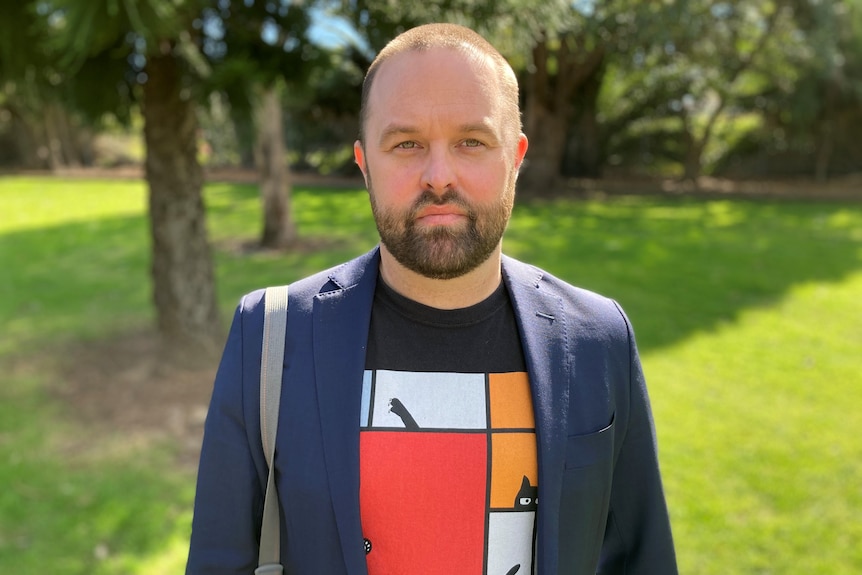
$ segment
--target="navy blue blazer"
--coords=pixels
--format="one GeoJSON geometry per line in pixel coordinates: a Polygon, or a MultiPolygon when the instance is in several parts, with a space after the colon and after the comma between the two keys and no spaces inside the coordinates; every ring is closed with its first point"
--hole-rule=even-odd
{"type": "MultiPolygon", "coordinates": [[[[677,570],[669,520],[658,467],[655,433],[644,380],[630,323],[615,302],[569,285],[536,268],[504,256],[502,273],[515,309],[531,386],[537,432],[539,476],[537,564],[540,575],[634,574],[639,575],[673,575],[677,570]]],[[[379,250],[291,285],[285,351],[283,387],[275,459],[282,525],[282,561],[291,575],[367,575],[359,502],[359,435],[361,391],[369,323],[379,266],[379,250]]],[[[256,565],[267,468],[260,440],[259,385],[263,316],[263,290],[245,296],[237,309],[215,381],[201,455],[187,575],[250,575],[256,565]]]]}

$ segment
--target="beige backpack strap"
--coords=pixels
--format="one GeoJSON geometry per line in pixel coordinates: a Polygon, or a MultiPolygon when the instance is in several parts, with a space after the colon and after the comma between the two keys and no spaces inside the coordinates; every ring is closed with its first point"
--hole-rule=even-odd
{"type": "Polygon", "coordinates": [[[278,575],[284,572],[280,560],[280,525],[278,495],[275,483],[274,456],[280,403],[288,303],[288,286],[266,288],[264,301],[265,311],[260,378],[260,405],[261,439],[264,452],[269,469],[260,539],[258,567],[255,571],[255,575],[278,575]]]}

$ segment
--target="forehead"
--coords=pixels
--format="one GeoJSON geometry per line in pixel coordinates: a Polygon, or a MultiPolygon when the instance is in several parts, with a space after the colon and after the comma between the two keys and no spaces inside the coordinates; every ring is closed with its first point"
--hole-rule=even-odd
{"type": "Polygon", "coordinates": [[[496,71],[489,59],[481,55],[475,55],[452,48],[433,48],[422,51],[409,51],[394,56],[382,63],[370,91],[368,116],[369,128],[391,122],[431,122],[446,119],[457,119],[467,122],[498,119],[500,112],[500,93],[496,71]]]}

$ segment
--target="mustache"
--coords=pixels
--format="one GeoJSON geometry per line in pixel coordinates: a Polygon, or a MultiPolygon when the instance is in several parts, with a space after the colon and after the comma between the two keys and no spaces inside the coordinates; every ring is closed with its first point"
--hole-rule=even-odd
{"type": "Polygon", "coordinates": [[[449,189],[443,195],[438,195],[426,189],[417,199],[411,209],[411,219],[416,217],[419,211],[428,206],[440,206],[449,204],[458,206],[465,211],[469,219],[475,220],[476,214],[473,207],[457,190],[449,189]]]}

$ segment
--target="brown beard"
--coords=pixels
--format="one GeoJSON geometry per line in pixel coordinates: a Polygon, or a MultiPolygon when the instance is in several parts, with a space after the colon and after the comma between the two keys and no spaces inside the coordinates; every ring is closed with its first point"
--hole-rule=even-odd
{"type": "Polygon", "coordinates": [[[369,171],[367,181],[373,214],[382,243],[401,265],[425,277],[433,279],[450,279],[459,277],[475,269],[489,258],[498,245],[506,228],[511,212],[514,193],[514,180],[507,184],[506,193],[497,201],[487,206],[475,206],[466,201],[460,193],[454,190],[447,190],[441,197],[426,189],[406,214],[384,209],[377,204],[369,171]],[[466,212],[467,221],[464,226],[433,226],[421,228],[416,226],[417,214],[426,206],[454,204],[466,212]]]}

